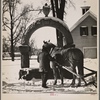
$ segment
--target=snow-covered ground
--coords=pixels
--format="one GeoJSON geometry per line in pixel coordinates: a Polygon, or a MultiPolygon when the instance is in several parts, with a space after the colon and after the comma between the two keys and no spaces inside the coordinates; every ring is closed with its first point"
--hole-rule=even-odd
{"type": "MultiPolygon", "coordinates": [[[[64,79],[64,86],[60,85],[60,80],[58,80],[58,84],[55,86],[53,86],[53,81],[54,81],[53,79],[49,79],[47,82],[47,83],[49,87],[48,89],[43,89],[41,86],[41,79],[34,79],[34,78],[30,81],[28,82],[24,80],[18,80],[19,76],[18,74],[21,67],[21,63],[20,59],[18,59],[13,62],[10,60],[3,60],[2,63],[2,91],[4,93],[73,93],[75,94],[84,93],[82,94],[87,93],[97,93],[97,88],[94,87],[96,86],[91,85],[93,84],[87,86],[75,88],[69,87],[69,85],[71,81],[71,78],[70,80],[66,79],[64,79]]],[[[90,69],[98,71],[96,70],[98,70],[97,63],[97,59],[90,59],[86,58],[88,59],[84,59],[84,66],[85,66],[90,69]]],[[[34,56],[32,60],[30,60],[30,67],[33,68],[38,68],[38,63],[35,59],[34,61],[34,56]]],[[[88,82],[91,77],[92,80],[92,76],[88,77],[86,79],[88,82]]],[[[86,73],[90,73],[88,72],[90,71],[84,70],[86,75],[86,73]]]]}

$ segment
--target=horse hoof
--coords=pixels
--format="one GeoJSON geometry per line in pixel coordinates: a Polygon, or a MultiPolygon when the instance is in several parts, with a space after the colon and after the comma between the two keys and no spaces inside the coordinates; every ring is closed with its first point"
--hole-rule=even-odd
{"type": "Polygon", "coordinates": [[[85,83],[84,86],[87,86],[89,84],[85,83]]]}
{"type": "Polygon", "coordinates": [[[64,83],[61,83],[60,86],[64,86],[64,83]]]}
{"type": "Polygon", "coordinates": [[[55,81],[53,85],[56,85],[58,83],[56,82],[55,81]]]}
{"type": "Polygon", "coordinates": [[[70,85],[70,86],[74,86],[75,84],[73,81],[70,85]]]}
{"type": "Polygon", "coordinates": [[[71,85],[69,86],[74,88],[76,86],[73,84],[69,84],[71,85]]]}
{"type": "Polygon", "coordinates": [[[74,87],[80,87],[82,85],[78,84],[74,87]]]}
{"type": "Polygon", "coordinates": [[[76,88],[74,87],[76,86],[72,85],[69,87],[76,88]]]}
{"type": "Polygon", "coordinates": [[[61,85],[64,85],[64,83],[61,83],[61,85]]]}

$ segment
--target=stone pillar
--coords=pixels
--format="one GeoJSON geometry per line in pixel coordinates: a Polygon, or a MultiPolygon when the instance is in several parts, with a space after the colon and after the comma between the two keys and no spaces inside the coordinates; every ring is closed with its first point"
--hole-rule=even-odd
{"type": "Polygon", "coordinates": [[[30,67],[29,64],[30,66],[29,57],[30,47],[27,45],[21,45],[23,46],[19,46],[19,49],[21,53],[21,68],[29,68],[30,67]]]}

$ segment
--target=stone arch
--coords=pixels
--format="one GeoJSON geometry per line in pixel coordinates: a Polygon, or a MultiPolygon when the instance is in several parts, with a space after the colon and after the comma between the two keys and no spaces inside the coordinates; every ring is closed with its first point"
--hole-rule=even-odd
{"type": "Polygon", "coordinates": [[[30,49],[29,44],[29,40],[31,36],[37,29],[42,27],[47,26],[53,27],[57,29],[64,35],[66,43],[69,44],[73,44],[73,40],[70,32],[67,25],[61,20],[57,18],[51,17],[42,17],[44,18],[39,18],[34,21],[31,25],[29,25],[23,38],[22,39],[22,43],[23,45],[19,47],[19,49],[21,53],[21,68],[29,68],[30,63],[29,60],[29,53],[30,49]]]}
{"type": "Polygon", "coordinates": [[[53,27],[57,29],[64,35],[66,43],[71,44],[73,43],[73,40],[71,34],[67,25],[61,20],[57,18],[53,17],[42,17],[44,18],[40,17],[42,18],[38,18],[27,28],[24,38],[22,40],[23,45],[28,45],[29,44],[29,40],[31,36],[37,29],[42,27],[47,26],[53,27]]]}

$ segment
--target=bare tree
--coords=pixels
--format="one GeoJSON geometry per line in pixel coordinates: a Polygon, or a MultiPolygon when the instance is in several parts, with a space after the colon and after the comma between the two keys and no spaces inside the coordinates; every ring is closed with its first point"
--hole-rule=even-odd
{"type": "Polygon", "coordinates": [[[12,61],[14,61],[14,45],[15,47],[18,42],[21,43],[21,38],[23,37],[26,30],[27,25],[32,19],[31,15],[30,14],[31,11],[39,11],[42,9],[33,9],[33,6],[31,5],[25,5],[19,14],[16,13],[18,5],[21,4],[20,0],[3,0],[3,15],[2,13],[3,17],[2,16],[3,20],[3,27],[5,27],[9,29],[10,30],[9,41],[11,41],[11,53],[12,61]]]}
{"type": "Polygon", "coordinates": [[[15,11],[17,7],[18,4],[20,4],[20,0],[3,0],[3,26],[5,26],[10,30],[11,34],[11,53],[12,61],[14,61],[14,48],[13,43],[14,29],[14,21],[15,11]],[[6,18],[6,16],[7,16],[7,17],[6,18]]]}
{"type": "MultiPolygon", "coordinates": [[[[10,31],[9,37],[9,41],[11,41],[11,51],[10,49],[11,53],[12,61],[14,61],[14,47],[15,47],[17,43],[21,43],[21,38],[23,37],[26,30],[27,25],[32,19],[31,14],[30,16],[30,12],[37,11],[41,13],[42,9],[41,9],[37,7],[37,9],[33,9],[33,6],[31,5],[25,5],[21,11],[21,12],[17,14],[16,12],[17,12],[18,5],[22,4],[21,3],[21,1],[19,0],[3,0],[3,15],[2,13],[3,17],[2,16],[3,20],[3,27],[5,27],[9,29],[10,31]]],[[[64,17],[64,10],[66,1],[64,0],[51,0],[52,10],[53,12],[53,16],[56,17],[60,18],[62,21],[64,17]]],[[[57,30],[57,36],[58,46],[62,46],[63,44],[63,37],[61,33],[57,30]]]]}
{"type": "MultiPolygon", "coordinates": [[[[52,0],[50,1],[51,3],[52,9],[53,17],[56,17],[62,20],[64,19],[64,13],[66,13],[65,8],[65,3],[66,5],[68,1],[70,5],[71,4],[74,8],[74,5],[72,1],[70,0],[52,0]]],[[[56,29],[57,41],[57,45],[61,47],[63,46],[63,37],[62,33],[57,30],[56,29]]]]}

